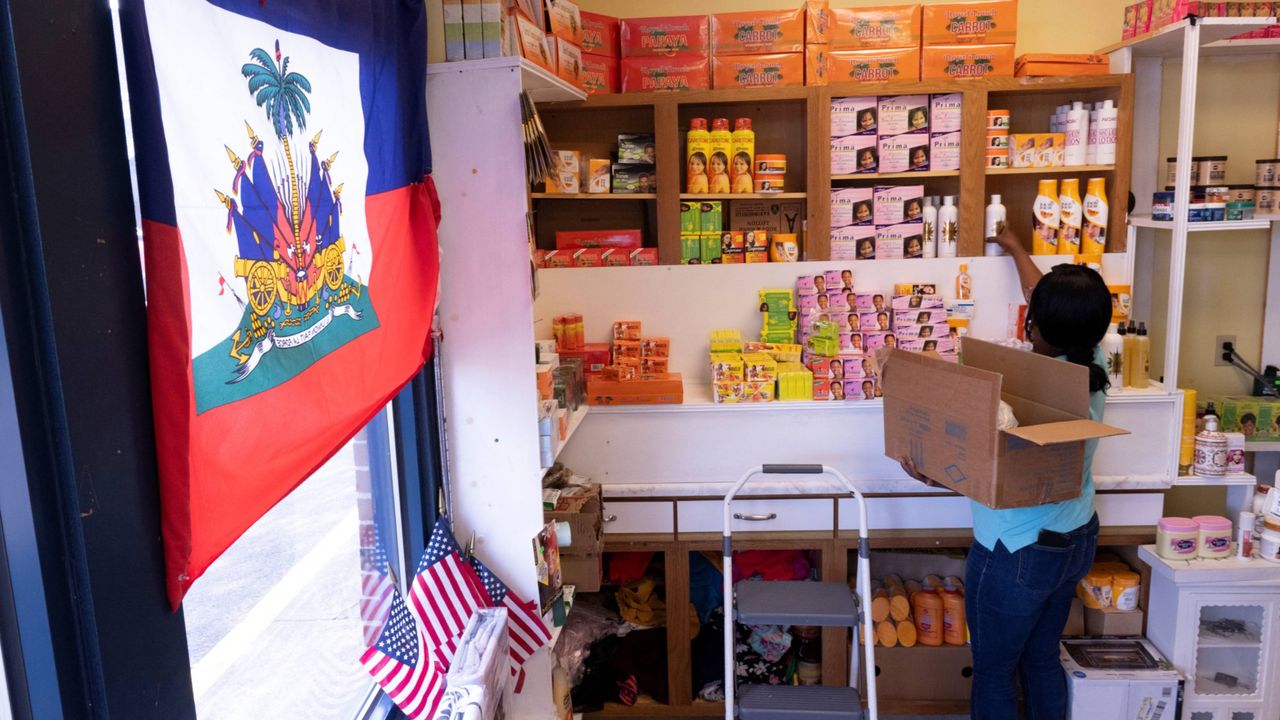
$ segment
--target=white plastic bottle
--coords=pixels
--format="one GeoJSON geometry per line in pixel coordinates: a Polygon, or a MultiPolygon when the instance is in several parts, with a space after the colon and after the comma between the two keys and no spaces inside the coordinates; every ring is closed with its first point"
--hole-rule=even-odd
{"type": "Polygon", "coordinates": [[[1116,145],[1118,125],[1118,110],[1111,100],[1105,100],[1098,112],[1098,122],[1097,143],[1096,164],[1111,165],[1116,162],[1116,145]]]}
{"type": "Polygon", "coordinates": [[[938,211],[938,217],[937,221],[939,228],[938,257],[949,258],[956,257],[958,252],[958,211],[955,205],[955,196],[943,196],[943,205],[938,211]]]}
{"type": "MultiPolygon", "coordinates": [[[[1099,109],[1091,109],[1089,117],[1089,127],[1087,137],[1088,138],[1086,156],[1086,164],[1091,165],[1099,164],[1097,158],[1099,130],[1099,109]]],[[[1100,108],[1101,104],[1096,107],[1100,108]]]]}
{"type": "Polygon", "coordinates": [[[984,256],[999,256],[1004,254],[1003,248],[994,240],[1004,229],[1007,218],[1006,209],[999,194],[993,194],[985,212],[984,235],[984,256]]]}
{"type": "Polygon", "coordinates": [[[1064,160],[1066,166],[1080,166],[1086,164],[1088,143],[1087,143],[1089,119],[1089,111],[1084,109],[1082,102],[1074,102],[1067,116],[1065,153],[1064,160]]]}
{"type": "Polygon", "coordinates": [[[923,211],[923,250],[922,257],[927,258],[936,258],[938,249],[937,238],[938,210],[935,206],[933,197],[928,195],[925,199],[923,211]]]}
{"type": "Polygon", "coordinates": [[[1124,339],[1118,332],[1118,323],[1112,322],[1109,327],[1101,342],[1101,349],[1106,359],[1109,384],[1108,393],[1112,394],[1117,393],[1124,387],[1123,363],[1124,357],[1124,339]]]}

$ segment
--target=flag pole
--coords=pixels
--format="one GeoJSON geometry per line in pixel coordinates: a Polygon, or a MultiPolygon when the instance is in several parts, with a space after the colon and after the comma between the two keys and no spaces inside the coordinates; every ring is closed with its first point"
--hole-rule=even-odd
{"type": "Polygon", "coordinates": [[[440,452],[440,473],[444,507],[444,515],[452,530],[452,501],[451,480],[447,434],[447,419],[444,399],[443,358],[442,349],[443,335],[438,312],[433,318],[431,333],[434,377],[438,440],[440,452]]]}

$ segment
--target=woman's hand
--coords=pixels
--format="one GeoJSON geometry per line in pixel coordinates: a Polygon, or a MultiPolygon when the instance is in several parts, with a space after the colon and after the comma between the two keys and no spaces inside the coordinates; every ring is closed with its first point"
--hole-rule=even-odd
{"type": "Polygon", "coordinates": [[[1025,249],[1020,238],[1006,225],[1000,233],[994,238],[1007,255],[1017,255],[1017,251],[1025,249]]]}
{"type": "Polygon", "coordinates": [[[907,474],[916,480],[921,482],[930,487],[938,487],[937,483],[920,472],[916,467],[912,459],[904,456],[899,458],[900,465],[907,474]]]}

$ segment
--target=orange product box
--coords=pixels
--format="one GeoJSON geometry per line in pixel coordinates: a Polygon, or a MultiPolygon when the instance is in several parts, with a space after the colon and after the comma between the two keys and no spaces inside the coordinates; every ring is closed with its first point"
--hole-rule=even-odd
{"type": "Polygon", "coordinates": [[[594,248],[584,248],[573,251],[573,266],[578,268],[597,267],[604,267],[603,248],[596,247],[594,248]]]}
{"type": "Polygon", "coordinates": [[[659,256],[657,248],[637,248],[630,251],[630,265],[635,266],[654,266],[658,265],[659,256]]]}
{"type": "Polygon", "coordinates": [[[569,268],[574,267],[573,262],[573,250],[558,249],[560,250],[547,251],[543,257],[543,267],[548,269],[569,268]]]}
{"type": "Polygon", "coordinates": [[[829,46],[824,44],[818,45],[812,44],[806,46],[805,73],[805,84],[809,86],[824,86],[829,84],[829,46]]]}
{"type": "Polygon", "coordinates": [[[580,15],[582,26],[582,47],[585,54],[599,55],[617,58],[619,54],[619,42],[620,24],[618,19],[610,16],[580,10],[580,15]]]}
{"type": "Polygon", "coordinates": [[[709,24],[707,15],[628,18],[620,20],[620,53],[623,58],[661,56],[669,57],[680,54],[697,54],[705,56],[709,51],[709,24]]]}
{"type": "Polygon", "coordinates": [[[827,57],[829,82],[833,84],[846,83],[879,82],[917,82],[920,78],[920,50],[916,48],[903,48],[881,50],[837,51],[829,53],[827,57]]]}
{"type": "Polygon", "coordinates": [[[549,251],[533,248],[530,253],[532,265],[536,268],[541,269],[546,267],[546,258],[549,251]]]}
{"type": "Polygon", "coordinates": [[[638,367],[631,365],[613,365],[604,367],[602,374],[603,380],[618,381],[627,381],[635,379],[638,373],[638,367]]]}
{"type": "Polygon", "coordinates": [[[620,340],[639,342],[642,336],[642,325],[640,321],[628,320],[616,321],[612,324],[612,337],[615,341],[620,340]]]}
{"type": "Polygon", "coordinates": [[[565,39],[579,46],[583,43],[583,26],[579,6],[571,0],[552,0],[548,4],[547,11],[551,33],[556,37],[565,39]]]}
{"type": "Polygon", "coordinates": [[[832,9],[832,26],[830,32],[830,42],[832,50],[854,50],[912,47],[920,45],[921,13],[919,5],[893,6],[832,9]]]}
{"type": "Polygon", "coordinates": [[[630,253],[625,249],[609,248],[604,250],[604,265],[608,267],[623,266],[630,266],[630,253]]]}
{"type": "Polygon", "coordinates": [[[739,55],[723,57],[717,56],[713,59],[713,77],[712,86],[717,89],[730,88],[774,87],[803,85],[805,76],[804,63],[804,54],[799,52],[758,55],[739,55]]]}
{"type": "Polygon", "coordinates": [[[1024,54],[1016,58],[1015,65],[1015,77],[1036,76],[1065,76],[1104,75],[1110,72],[1109,60],[1105,56],[1093,54],[1024,54]]]}
{"type": "Polygon", "coordinates": [[[553,53],[556,58],[556,72],[557,76],[578,87],[584,87],[583,66],[583,55],[580,47],[563,38],[553,37],[549,39],[553,53]]]}
{"type": "Polygon", "coordinates": [[[923,45],[949,45],[972,44],[982,45],[1015,43],[1017,31],[1017,0],[978,0],[970,2],[928,4],[923,7],[922,40],[923,45]]]}
{"type": "Polygon", "coordinates": [[[643,376],[629,381],[613,381],[592,377],[587,379],[587,405],[640,405],[683,404],[683,382],[680,373],[667,373],[643,376]]]}
{"type": "Polygon", "coordinates": [[[582,85],[589,94],[615,94],[620,92],[619,71],[619,60],[615,57],[608,57],[590,54],[583,54],[582,59],[582,85]]]}
{"type": "Polygon", "coordinates": [[[636,248],[642,245],[641,230],[619,230],[558,231],[556,231],[556,248],[563,250],[572,250],[584,248],[608,247],[619,248],[636,248]]]}
{"type": "Polygon", "coordinates": [[[555,59],[551,53],[546,33],[537,23],[526,17],[523,13],[512,12],[516,25],[516,31],[522,56],[549,71],[555,73],[555,59]]]}
{"type": "Polygon", "coordinates": [[[641,353],[642,357],[669,357],[670,351],[670,340],[666,337],[648,337],[641,339],[641,353]]]}
{"type": "Polygon", "coordinates": [[[641,344],[640,340],[635,340],[619,339],[615,338],[613,342],[613,348],[614,358],[619,361],[626,358],[634,359],[638,359],[642,357],[641,344]]]}
{"type": "Polygon", "coordinates": [[[710,60],[704,55],[685,54],[672,57],[624,57],[621,61],[621,89],[623,93],[641,92],[707,90],[711,88],[710,60]]]}
{"type": "Polygon", "coordinates": [[[806,45],[819,45],[828,43],[832,20],[829,0],[805,0],[806,22],[805,39],[806,45]]]}
{"type": "Polygon", "coordinates": [[[1014,68],[1014,45],[984,45],[928,46],[921,49],[921,80],[944,79],[960,79],[994,77],[1012,77],[1014,68]]]}
{"type": "Polygon", "coordinates": [[[654,375],[667,373],[669,369],[669,359],[665,357],[642,357],[640,363],[640,372],[645,375],[654,375]]]}
{"type": "Polygon", "coordinates": [[[710,21],[713,56],[750,55],[772,53],[796,53],[804,51],[805,39],[805,8],[798,8],[793,10],[739,12],[712,14],[710,21]]]}

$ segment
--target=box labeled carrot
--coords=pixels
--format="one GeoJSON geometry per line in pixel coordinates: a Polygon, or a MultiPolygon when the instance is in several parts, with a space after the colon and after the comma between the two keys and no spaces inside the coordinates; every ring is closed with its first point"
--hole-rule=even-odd
{"type": "Polygon", "coordinates": [[[748,55],[772,53],[798,53],[805,49],[805,9],[798,8],[793,10],[720,13],[711,15],[712,50],[714,55],[748,55]]]}
{"type": "Polygon", "coordinates": [[[836,51],[828,54],[828,75],[830,83],[897,82],[914,82],[919,80],[920,64],[920,56],[918,48],[848,51],[836,51]]]}
{"type": "Polygon", "coordinates": [[[588,54],[582,54],[582,85],[589,94],[615,94],[620,92],[619,71],[619,62],[617,58],[588,54]]]}
{"type": "Polygon", "coordinates": [[[672,57],[626,57],[621,60],[621,88],[623,93],[636,92],[704,90],[711,87],[709,61],[705,56],[693,55],[680,55],[672,57]]]}
{"type": "Polygon", "coordinates": [[[584,53],[612,57],[616,58],[619,54],[619,42],[620,24],[618,19],[610,16],[584,11],[580,11],[582,27],[582,48],[584,53]]]}
{"type": "Polygon", "coordinates": [[[980,0],[975,2],[942,3],[925,5],[923,9],[922,40],[924,45],[997,44],[1012,44],[1016,42],[1017,26],[1017,0],[980,0]]]}
{"type": "Polygon", "coordinates": [[[920,45],[921,13],[919,4],[898,6],[831,9],[832,24],[829,36],[832,50],[855,50],[914,47],[920,45]]]}
{"type": "Polygon", "coordinates": [[[713,60],[713,79],[712,86],[717,89],[734,88],[797,86],[804,84],[804,55],[800,53],[776,53],[763,55],[745,55],[722,57],[717,56],[713,60]]]}
{"type": "Polygon", "coordinates": [[[921,80],[946,79],[961,79],[995,77],[1012,77],[1014,68],[1014,44],[1004,45],[976,45],[934,46],[922,48],[921,80]]]}
{"type": "Polygon", "coordinates": [[[637,57],[670,56],[683,53],[706,55],[709,50],[708,15],[639,18],[621,19],[620,34],[621,56],[625,58],[637,57]]]}

